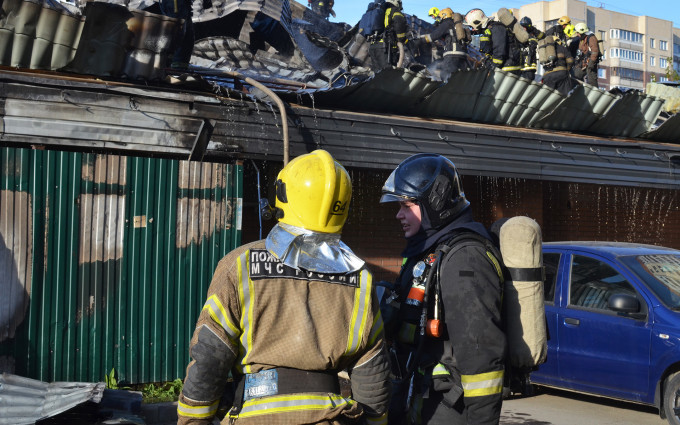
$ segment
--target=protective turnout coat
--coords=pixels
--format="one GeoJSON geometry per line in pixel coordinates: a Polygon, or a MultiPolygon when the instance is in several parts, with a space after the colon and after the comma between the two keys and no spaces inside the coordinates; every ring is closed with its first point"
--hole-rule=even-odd
{"type": "Polygon", "coordinates": [[[432,42],[435,40],[444,39],[444,55],[450,55],[450,54],[462,56],[467,56],[467,45],[464,41],[460,40],[456,37],[455,26],[453,19],[448,18],[442,20],[434,29],[431,33],[427,35],[427,41],[432,42]]]}
{"type": "MultiPolygon", "coordinates": [[[[502,394],[506,348],[506,340],[501,321],[502,273],[498,259],[479,241],[464,239],[456,244],[442,259],[440,272],[442,313],[440,317],[445,326],[443,336],[439,338],[426,338],[419,364],[421,382],[416,390],[423,399],[414,403],[420,412],[412,416],[411,422],[426,424],[468,425],[498,425],[502,403],[502,394]]],[[[436,249],[435,245],[425,253],[407,259],[397,284],[401,287],[410,285],[413,266],[436,249]]],[[[454,229],[449,240],[462,232],[470,232],[471,227],[486,237],[491,237],[478,222],[463,229],[454,229]]]]}
{"type": "Polygon", "coordinates": [[[494,21],[490,21],[488,26],[480,37],[480,51],[491,59],[494,66],[500,68],[505,71],[518,73],[521,69],[520,54],[521,45],[514,36],[502,23],[494,21]]]}
{"type": "Polygon", "coordinates": [[[286,266],[268,252],[262,240],[235,249],[220,261],[213,278],[190,345],[191,362],[188,367],[184,386],[178,402],[178,424],[209,424],[216,413],[229,373],[244,386],[241,410],[229,414],[237,423],[252,424],[344,423],[349,418],[357,418],[363,413],[368,423],[386,423],[386,413],[389,396],[388,364],[383,339],[383,327],[370,272],[364,269],[348,274],[324,274],[303,271],[286,266]],[[346,369],[351,379],[352,398],[340,396],[339,391],[319,390],[314,377],[328,375],[337,382],[337,373],[346,369]],[[312,385],[301,388],[298,384],[303,377],[312,385]]]}

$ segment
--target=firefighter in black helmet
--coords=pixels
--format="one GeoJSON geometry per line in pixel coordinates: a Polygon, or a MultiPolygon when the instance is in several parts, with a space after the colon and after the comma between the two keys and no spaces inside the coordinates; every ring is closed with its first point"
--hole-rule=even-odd
{"type": "Polygon", "coordinates": [[[501,411],[506,343],[501,326],[502,273],[497,250],[492,249],[491,237],[483,225],[474,221],[470,205],[462,189],[460,178],[453,163],[443,156],[434,154],[417,154],[406,159],[393,171],[383,186],[381,202],[400,202],[396,218],[400,221],[407,243],[402,255],[406,258],[393,292],[382,301],[386,335],[392,346],[394,383],[389,418],[389,424],[412,423],[462,425],[467,424],[498,425],[501,411]],[[411,318],[414,304],[418,312],[427,311],[426,330],[421,330],[422,317],[411,318]]]}
{"type": "Polygon", "coordinates": [[[545,34],[541,31],[534,27],[530,18],[525,16],[520,21],[520,25],[526,30],[529,35],[529,39],[527,43],[523,44],[521,48],[521,71],[520,76],[532,81],[534,80],[537,68],[537,45],[538,41],[545,37],[545,34]]]}

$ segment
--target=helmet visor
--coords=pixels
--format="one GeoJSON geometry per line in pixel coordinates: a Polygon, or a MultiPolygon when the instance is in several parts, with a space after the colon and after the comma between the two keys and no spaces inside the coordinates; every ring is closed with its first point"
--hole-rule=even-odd
{"type": "Polygon", "coordinates": [[[397,193],[395,183],[396,172],[396,168],[390,175],[385,182],[382,188],[382,195],[380,199],[380,203],[393,202],[398,202],[402,201],[415,200],[415,198],[401,194],[397,193]]]}

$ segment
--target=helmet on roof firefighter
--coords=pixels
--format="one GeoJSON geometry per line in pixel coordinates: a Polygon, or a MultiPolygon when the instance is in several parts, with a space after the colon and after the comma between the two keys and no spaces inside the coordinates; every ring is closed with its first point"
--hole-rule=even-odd
{"type": "Polygon", "coordinates": [[[453,13],[452,9],[448,8],[445,8],[440,11],[439,16],[441,20],[445,19],[449,19],[453,17],[453,13]]]}
{"type": "Polygon", "coordinates": [[[313,231],[327,233],[340,233],[347,218],[352,189],[349,174],[342,165],[335,161],[331,155],[324,150],[316,150],[308,154],[298,156],[286,165],[278,174],[276,184],[276,208],[280,210],[277,216],[280,222],[313,231]]]}
{"type": "Polygon", "coordinates": [[[386,0],[386,3],[390,4],[400,9],[402,8],[402,1],[400,0],[386,0]]]}
{"type": "Polygon", "coordinates": [[[470,26],[476,30],[486,27],[488,23],[489,19],[484,13],[481,9],[471,9],[465,16],[465,23],[470,26]]]}
{"type": "Polygon", "coordinates": [[[434,19],[434,20],[438,20],[440,11],[437,7],[431,7],[428,12],[428,16],[434,19]]]}
{"type": "Polygon", "coordinates": [[[460,179],[455,166],[450,160],[440,155],[423,153],[411,156],[400,163],[387,179],[382,189],[381,203],[400,201],[416,201],[420,206],[423,215],[427,216],[433,228],[438,228],[450,222],[460,214],[469,204],[462,189],[460,179]]]}
{"type": "Polygon", "coordinates": [[[586,24],[581,22],[582,23],[577,23],[574,27],[575,32],[580,34],[584,34],[588,32],[590,30],[589,29],[586,24]]]}
{"type": "Polygon", "coordinates": [[[520,25],[526,29],[527,28],[531,27],[533,24],[532,25],[532,20],[528,17],[524,16],[520,21],[520,25]]]}
{"type": "Polygon", "coordinates": [[[571,19],[567,16],[566,15],[561,17],[558,20],[558,24],[561,25],[566,25],[570,23],[571,23],[571,19]]]}

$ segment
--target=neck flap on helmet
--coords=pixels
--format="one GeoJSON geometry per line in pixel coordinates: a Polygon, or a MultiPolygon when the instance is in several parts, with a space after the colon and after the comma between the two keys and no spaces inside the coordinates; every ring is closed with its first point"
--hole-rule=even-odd
{"type": "Polygon", "coordinates": [[[297,269],[322,273],[348,273],[356,271],[363,267],[364,261],[355,255],[349,247],[340,240],[340,234],[334,233],[322,233],[313,231],[279,222],[270,232],[266,239],[265,246],[268,251],[287,266],[297,269]]]}

